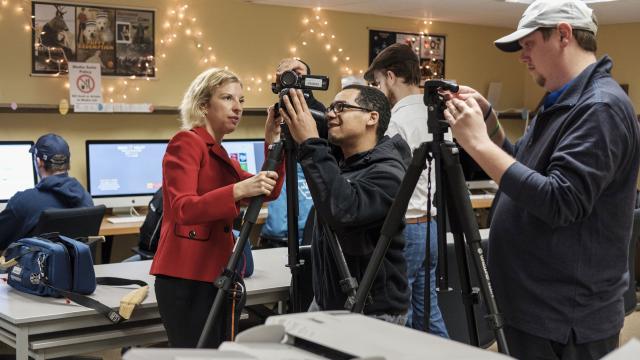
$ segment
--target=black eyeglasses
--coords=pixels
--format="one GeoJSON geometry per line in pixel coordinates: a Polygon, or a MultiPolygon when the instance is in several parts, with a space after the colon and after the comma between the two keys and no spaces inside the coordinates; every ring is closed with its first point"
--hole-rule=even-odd
{"type": "Polygon", "coordinates": [[[327,114],[332,111],[336,114],[342,113],[345,109],[355,109],[363,111],[370,112],[375,111],[370,109],[342,102],[335,102],[331,104],[330,105],[326,111],[327,114]]]}

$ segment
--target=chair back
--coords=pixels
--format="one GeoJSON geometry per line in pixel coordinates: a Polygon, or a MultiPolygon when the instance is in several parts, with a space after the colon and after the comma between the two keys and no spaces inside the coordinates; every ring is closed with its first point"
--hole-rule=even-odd
{"type": "MultiPolygon", "coordinates": [[[[62,235],[72,238],[85,238],[89,236],[98,236],[102,221],[106,208],[103,204],[98,206],[64,209],[47,209],[42,212],[36,225],[29,235],[38,235],[46,233],[58,232],[62,235]]],[[[90,245],[93,258],[95,263],[95,243],[90,245]]]]}
{"type": "Polygon", "coordinates": [[[31,234],[36,235],[45,233],[56,232],[71,238],[78,238],[98,235],[103,217],[106,209],[105,205],[98,205],[100,206],[65,209],[48,209],[43,211],[40,216],[37,224],[31,232],[31,234]]]}

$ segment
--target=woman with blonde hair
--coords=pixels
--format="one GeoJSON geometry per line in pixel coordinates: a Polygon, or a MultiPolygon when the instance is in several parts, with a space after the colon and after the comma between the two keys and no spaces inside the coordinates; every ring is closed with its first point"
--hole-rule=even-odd
{"type": "MultiPolygon", "coordinates": [[[[221,144],[223,137],[237,129],[242,114],[244,98],[242,84],[235,74],[224,69],[211,68],[198,75],[187,90],[180,106],[182,129],[169,142],[163,161],[163,219],[159,244],[151,268],[151,274],[156,276],[155,289],[160,313],[171,347],[195,347],[218,289],[212,284],[226,266],[234,245],[232,230],[233,221],[239,214],[239,203],[259,195],[266,195],[268,200],[277,197],[281,189],[285,166],[281,163],[275,171],[264,171],[253,175],[242,170],[237,162],[230,158],[221,144]]],[[[280,128],[270,109],[265,126],[265,147],[279,139],[280,128]]],[[[217,347],[224,338],[224,321],[218,321],[206,342],[207,347],[217,347]]]]}

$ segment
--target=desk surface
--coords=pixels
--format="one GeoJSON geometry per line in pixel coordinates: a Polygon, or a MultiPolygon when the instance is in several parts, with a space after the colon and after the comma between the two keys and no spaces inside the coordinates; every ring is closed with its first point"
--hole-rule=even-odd
{"type": "MultiPolygon", "coordinates": [[[[16,349],[16,359],[25,360],[30,356],[38,360],[42,359],[79,354],[117,347],[154,343],[166,341],[166,334],[160,319],[153,285],[154,277],[148,274],[151,261],[140,262],[118,263],[95,266],[96,276],[114,276],[140,279],[150,284],[148,297],[134,310],[132,318],[128,321],[117,325],[111,324],[104,316],[91,309],[72,303],[67,304],[63,299],[40,297],[22,293],[12,288],[5,283],[0,282],[0,340],[16,349]]],[[[270,303],[286,300],[289,294],[290,273],[286,267],[286,247],[254,251],[255,270],[253,276],[245,280],[247,291],[247,305],[270,303]]],[[[91,297],[115,309],[119,306],[120,298],[138,286],[115,287],[111,286],[99,286],[91,297]]]]}
{"type": "MultiPolygon", "coordinates": [[[[107,217],[109,216],[105,216],[102,221],[100,229],[99,235],[104,236],[131,235],[139,234],[140,228],[144,221],[139,221],[127,223],[118,223],[116,224],[108,222],[107,217]]],[[[267,215],[267,208],[265,207],[261,209],[256,224],[262,224],[265,222],[267,215]]]]}
{"type": "MultiPolygon", "coordinates": [[[[0,318],[14,324],[19,324],[97,314],[94,310],[73,303],[67,304],[65,300],[60,298],[41,297],[20,292],[3,282],[0,286],[0,318]]],[[[287,262],[287,248],[275,248],[271,249],[257,250],[253,252],[255,268],[253,276],[244,280],[247,288],[248,302],[255,303],[249,299],[267,293],[288,292],[290,281],[290,271],[284,266],[287,262]]],[[[95,265],[96,277],[112,276],[143,280],[150,285],[148,296],[138,308],[155,307],[157,303],[153,285],[156,278],[148,273],[152,260],[146,261],[95,265]]],[[[99,286],[91,297],[113,308],[119,308],[120,298],[139,286],[99,286]]]]}

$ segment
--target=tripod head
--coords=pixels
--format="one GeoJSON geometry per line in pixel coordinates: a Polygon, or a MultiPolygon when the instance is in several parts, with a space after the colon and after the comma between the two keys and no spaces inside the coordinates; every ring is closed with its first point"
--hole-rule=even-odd
{"type": "Polygon", "coordinates": [[[424,102],[428,110],[428,132],[434,134],[434,140],[443,139],[445,133],[447,132],[448,124],[444,119],[444,110],[446,109],[444,96],[441,93],[441,91],[447,91],[457,93],[459,89],[458,85],[453,83],[441,80],[427,80],[424,84],[424,102]]]}

